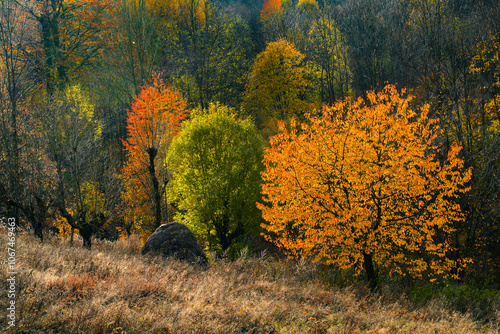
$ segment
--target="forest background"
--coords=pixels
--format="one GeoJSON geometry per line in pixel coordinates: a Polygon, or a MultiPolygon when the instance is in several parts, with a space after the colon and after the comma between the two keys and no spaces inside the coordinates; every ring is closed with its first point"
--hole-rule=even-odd
{"type": "MultiPolygon", "coordinates": [[[[343,101],[355,101],[359,96],[367,101],[365,113],[378,104],[369,97],[389,92],[389,100],[407,99],[411,109],[437,120],[439,130],[432,142],[440,149],[432,152],[444,164],[451,151],[463,161],[463,170],[473,173],[462,184],[469,191],[459,191],[450,201],[459,206],[463,216],[450,222],[446,237],[446,260],[467,265],[452,274],[454,278],[497,289],[500,276],[500,56],[500,2],[493,0],[344,0],[257,1],[201,0],[110,0],[0,0],[0,206],[3,217],[16,217],[22,228],[31,230],[41,241],[49,231],[72,240],[76,231],[82,238],[84,246],[91,248],[93,237],[115,240],[137,234],[145,239],[160,223],[176,219],[189,224],[207,250],[236,254],[245,246],[256,252],[273,248],[267,241],[276,241],[275,229],[268,228],[255,204],[267,202],[261,195],[261,171],[276,166],[268,160],[262,164],[263,154],[269,154],[275,134],[289,132],[295,121],[310,124],[312,111],[343,101]],[[462,148],[456,154],[455,142],[462,148]]],[[[302,246],[298,255],[316,255],[314,248],[302,246]]],[[[358,259],[349,263],[353,268],[363,262],[358,259]]],[[[401,253],[397,248],[388,252],[395,256],[401,253]]],[[[412,252],[411,256],[433,256],[412,252]]]]}

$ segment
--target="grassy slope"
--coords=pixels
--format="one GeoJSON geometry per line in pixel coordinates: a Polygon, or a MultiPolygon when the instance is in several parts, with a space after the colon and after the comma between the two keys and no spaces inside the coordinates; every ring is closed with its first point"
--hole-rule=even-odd
{"type": "MultiPolygon", "coordinates": [[[[269,258],[242,258],[234,262],[219,260],[213,263],[210,269],[204,270],[171,260],[144,258],[138,255],[138,244],[133,241],[96,244],[91,252],[79,247],[68,247],[66,242],[51,240],[42,244],[28,236],[18,237],[17,245],[18,287],[17,303],[18,327],[10,333],[454,333],[495,333],[498,324],[480,325],[466,315],[451,312],[439,302],[434,301],[421,308],[413,308],[406,298],[389,297],[387,293],[380,296],[363,295],[360,288],[327,289],[324,283],[299,265],[279,262],[269,258]]],[[[6,328],[5,308],[6,294],[6,263],[2,262],[0,277],[0,293],[1,307],[0,332],[6,328]]],[[[0,236],[1,253],[8,243],[3,231],[0,236]]]]}

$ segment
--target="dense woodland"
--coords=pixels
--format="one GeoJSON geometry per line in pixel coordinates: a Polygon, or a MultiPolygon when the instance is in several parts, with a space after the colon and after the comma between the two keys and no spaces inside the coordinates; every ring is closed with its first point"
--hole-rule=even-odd
{"type": "Polygon", "coordinates": [[[500,268],[500,3],[495,0],[109,0],[0,0],[0,208],[2,216],[18,218],[21,228],[28,229],[41,239],[51,231],[71,240],[77,232],[88,249],[93,237],[115,239],[137,234],[145,238],[161,223],[174,220],[186,223],[209,250],[234,253],[246,246],[258,252],[270,241],[290,255],[312,257],[338,267],[366,273],[372,285],[382,275],[417,277],[435,281],[446,277],[498,285],[500,268]],[[362,166],[370,157],[343,157],[335,143],[343,142],[348,147],[363,153],[373,141],[379,159],[362,166]],[[372,165],[385,173],[366,179],[372,165]],[[384,197],[381,193],[398,185],[402,188],[384,197]],[[341,173],[333,173],[342,157],[341,173]],[[418,174],[407,174],[413,163],[418,174]],[[392,135],[386,142],[380,139],[383,133],[392,135]]]}

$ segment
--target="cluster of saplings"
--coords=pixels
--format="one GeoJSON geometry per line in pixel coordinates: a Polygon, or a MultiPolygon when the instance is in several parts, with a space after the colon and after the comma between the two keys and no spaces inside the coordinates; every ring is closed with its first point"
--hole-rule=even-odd
{"type": "Polygon", "coordinates": [[[81,235],[84,246],[90,249],[93,237],[124,238],[136,233],[145,239],[163,223],[177,221],[191,228],[205,250],[236,255],[245,246],[256,252],[271,245],[296,258],[304,257],[367,276],[373,288],[381,275],[418,278],[433,282],[447,278],[475,280],[479,284],[494,284],[500,276],[500,159],[500,8],[495,1],[431,0],[259,0],[114,0],[110,2],[51,0],[17,2],[0,0],[0,208],[3,216],[15,218],[42,240],[48,228],[72,242],[74,233],[81,235]]]}

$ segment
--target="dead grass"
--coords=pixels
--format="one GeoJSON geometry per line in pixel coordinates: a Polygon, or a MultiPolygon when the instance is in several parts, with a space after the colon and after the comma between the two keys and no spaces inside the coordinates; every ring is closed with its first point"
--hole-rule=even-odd
{"type": "MultiPolygon", "coordinates": [[[[17,250],[18,280],[17,309],[18,320],[16,328],[8,333],[406,333],[498,333],[499,323],[480,324],[472,320],[470,316],[452,311],[437,299],[417,309],[404,297],[395,298],[389,294],[374,296],[363,293],[363,288],[327,288],[324,280],[318,279],[305,264],[279,261],[268,257],[252,258],[242,257],[234,263],[223,259],[212,261],[210,268],[206,270],[173,260],[140,256],[138,240],[120,241],[116,243],[97,243],[91,252],[78,246],[70,247],[64,242],[52,239],[43,244],[28,236],[18,238],[17,250]]],[[[6,301],[6,264],[2,261],[0,300],[6,301]]],[[[6,235],[0,234],[0,245],[6,245],[6,235]]],[[[6,328],[6,319],[2,316],[0,330],[6,328]]]]}

